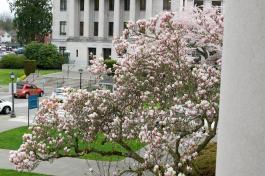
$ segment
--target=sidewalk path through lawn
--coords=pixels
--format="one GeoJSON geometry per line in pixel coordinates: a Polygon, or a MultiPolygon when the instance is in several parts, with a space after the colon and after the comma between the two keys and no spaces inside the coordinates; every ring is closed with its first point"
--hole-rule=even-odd
{"type": "MultiPolygon", "coordinates": [[[[131,159],[127,158],[124,160],[116,162],[108,162],[88,160],[75,158],[59,158],[61,159],[56,159],[52,162],[41,162],[39,166],[32,172],[37,173],[58,176],[91,176],[88,169],[93,168],[96,173],[101,176],[107,175],[109,169],[109,173],[113,173],[116,169],[124,170],[130,166],[133,167],[134,161],[131,159]]],[[[15,128],[22,126],[26,126],[28,124],[21,121],[13,121],[18,119],[12,119],[8,116],[0,116],[0,132],[6,131],[15,128]]],[[[10,150],[0,149],[0,169],[15,169],[14,165],[9,162],[9,154],[10,150]]],[[[135,176],[132,174],[124,174],[124,176],[135,176]]],[[[17,117],[19,119],[23,117],[17,117]]],[[[140,152],[143,152],[143,148],[140,152]]]]}
{"type": "MultiPolygon", "coordinates": [[[[89,167],[86,160],[71,158],[61,158],[63,159],[58,159],[53,162],[54,163],[46,162],[41,162],[41,164],[32,172],[36,173],[40,173],[49,175],[68,176],[74,175],[75,176],[82,176],[88,173],[90,167],[96,167],[96,162],[94,161],[89,161],[89,167]]],[[[14,165],[13,164],[9,162],[9,154],[10,150],[2,150],[1,148],[0,153],[0,168],[3,169],[15,169],[14,165]]]]}
{"type": "MultiPolygon", "coordinates": [[[[129,165],[133,167],[132,165],[133,161],[130,159],[126,159],[122,161],[116,162],[111,162],[111,164],[108,162],[96,161],[88,160],[73,158],[59,158],[61,159],[56,159],[52,162],[41,162],[39,166],[32,172],[37,173],[39,173],[48,175],[61,176],[91,176],[91,175],[88,169],[93,168],[94,172],[101,176],[107,175],[109,169],[110,173],[112,174],[117,168],[122,170],[126,168],[128,168],[129,165]]],[[[0,149],[0,168],[3,169],[15,169],[14,165],[9,162],[9,154],[10,150],[8,150],[0,149]]],[[[125,174],[122,176],[135,176],[132,174],[125,174]]]]}
{"type": "MultiPolygon", "coordinates": [[[[0,119],[0,132],[6,131],[11,129],[27,125],[27,123],[20,121],[14,121],[16,120],[15,118],[13,119],[9,118],[11,117],[7,115],[8,116],[2,116],[1,114],[0,119]]],[[[17,119],[20,119],[20,117],[17,117],[17,119]]]]}

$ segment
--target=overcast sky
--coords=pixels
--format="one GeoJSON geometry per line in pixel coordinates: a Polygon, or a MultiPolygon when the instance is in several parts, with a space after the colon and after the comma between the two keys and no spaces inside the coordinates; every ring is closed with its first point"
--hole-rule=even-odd
{"type": "Polygon", "coordinates": [[[0,0],[0,14],[3,13],[10,13],[11,14],[9,7],[9,5],[7,1],[8,0],[0,0]]]}

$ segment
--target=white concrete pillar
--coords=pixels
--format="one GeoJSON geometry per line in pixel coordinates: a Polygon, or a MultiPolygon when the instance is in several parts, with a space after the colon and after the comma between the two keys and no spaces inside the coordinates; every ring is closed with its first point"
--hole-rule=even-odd
{"type": "Polygon", "coordinates": [[[52,38],[55,39],[59,37],[60,35],[60,28],[59,23],[60,25],[60,20],[55,17],[60,13],[60,2],[58,1],[54,1],[52,4],[53,11],[52,16],[53,14],[52,25],[52,38]]]}
{"type": "Polygon", "coordinates": [[[183,4],[182,6],[183,2],[183,0],[171,0],[171,9],[173,12],[177,12],[181,10],[181,6],[183,9],[183,4]]]}
{"type": "Polygon", "coordinates": [[[184,0],[179,0],[180,7],[179,11],[183,11],[184,9],[184,0]]]}
{"type": "Polygon", "coordinates": [[[208,8],[212,6],[212,0],[204,0],[204,5],[207,9],[208,8]]]}
{"type": "Polygon", "coordinates": [[[112,46],[111,51],[111,58],[116,59],[118,58],[118,54],[117,54],[114,46],[112,46]]]}
{"type": "Polygon", "coordinates": [[[103,56],[103,48],[101,46],[97,46],[96,49],[96,57],[98,58],[102,58],[103,56]]]}
{"type": "Polygon", "coordinates": [[[222,0],[221,6],[222,4],[221,9],[221,11],[224,15],[225,13],[225,4],[224,0],[222,0]]]}
{"type": "Polygon", "coordinates": [[[121,27],[121,23],[120,6],[121,0],[114,0],[114,37],[116,37],[120,36],[121,27]]]}
{"type": "Polygon", "coordinates": [[[189,9],[194,7],[194,0],[185,0],[185,7],[183,8],[188,9],[189,9]]]}
{"type": "Polygon", "coordinates": [[[99,18],[98,16],[99,22],[99,30],[98,37],[100,38],[104,38],[105,36],[105,26],[106,28],[105,21],[105,12],[106,14],[105,9],[105,0],[99,0],[99,18]]]}
{"type": "Polygon", "coordinates": [[[91,3],[90,1],[92,0],[84,0],[84,37],[90,37],[91,32],[90,30],[91,20],[92,18],[90,14],[91,14],[91,3]]]}
{"type": "Polygon", "coordinates": [[[136,0],[130,0],[130,21],[136,22],[136,0]]]}
{"type": "Polygon", "coordinates": [[[150,19],[153,15],[153,0],[146,0],[146,19],[150,19]]]}
{"type": "Polygon", "coordinates": [[[225,6],[225,23],[224,46],[223,65],[221,87],[220,114],[220,122],[218,131],[217,176],[261,176],[265,175],[265,101],[265,35],[265,15],[264,10],[265,4],[265,0],[236,0],[227,0],[225,6]]]}
{"type": "Polygon", "coordinates": [[[69,18],[67,26],[68,25],[69,32],[68,36],[72,37],[76,36],[76,19],[77,21],[76,16],[76,0],[70,0],[68,1],[69,3],[68,7],[67,5],[69,12],[69,18]]]}

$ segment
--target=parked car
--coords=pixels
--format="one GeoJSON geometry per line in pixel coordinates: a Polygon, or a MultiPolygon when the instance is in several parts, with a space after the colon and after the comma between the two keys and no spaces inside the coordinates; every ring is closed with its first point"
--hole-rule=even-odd
{"type": "Polygon", "coordinates": [[[17,54],[24,54],[25,53],[25,49],[23,48],[18,48],[13,51],[17,54]]]}
{"type": "Polygon", "coordinates": [[[64,102],[66,99],[67,98],[65,92],[64,93],[64,88],[56,88],[54,92],[52,93],[52,97],[59,100],[60,102],[64,102]]]}
{"type": "Polygon", "coordinates": [[[0,112],[5,114],[9,114],[11,112],[12,108],[12,103],[4,100],[2,99],[0,99],[0,112]]]}
{"type": "Polygon", "coordinates": [[[41,97],[44,95],[44,91],[40,88],[39,88],[35,85],[34,84],[22,83],[17,83],[17,89],[15,95],[14,93],[15,97],[21,98],[20,97],[28,99],[29,97],[29,96],[33,95],[37,95],[41,97]]]}

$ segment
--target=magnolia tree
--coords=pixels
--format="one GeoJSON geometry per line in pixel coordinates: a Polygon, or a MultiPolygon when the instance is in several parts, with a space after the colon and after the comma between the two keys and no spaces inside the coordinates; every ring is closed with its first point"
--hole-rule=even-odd
{"type": "MultiPolygon", "coordinates": [[[[96,152],[106,155],[118,155],[131,158],[135,161],[134,166],[125,171],[114,173],[118,175],[127,172],[133,172],[139,175],[143,175],[147,172],[160,176],[188,175],[192,170],[192,162],[216,135],[218,121],[220,76],[220,63],[222,46],[223,26],[223,18],[218,9],[210,8],[203,11],[197,9],[179,14],[168,12],[159,15],[149,20],[140,20],[135,23],[129,23],[122,36],[113,42],[120,57],[115,68],[115,74],[113,78],[117,87],[115,92],[103,90],[90,91],[69,89],[67,99],[64,103],[60,103],[54,98],[44,100],[38,113],[35,122],[31,128],[31,134],[23,135],[23,143],[17,151],[11,152],[10,161],[15,164],[17,169],[21,170],[25,169],[32,170],[42,161],[69,156],[77,157],[92,152],[96,152]],[[79,147],[80,142],[92,142],[98,133],[103,133],[107,140],[119,144],[127,152],[103,152],[93,148],[79,147]],[[215,53],[213,58],[210,54],[205,62],[195,62],[186,55],[191,48],[201,48],[208,53],[215,53]],[[140,152],[136,152],[125,142],[129,139],[138,139],[147,146],[140,152]]],[[[105,73],[109,71],[103,63],[102,59],[94,60],[93,73],[105,73]]]]}

